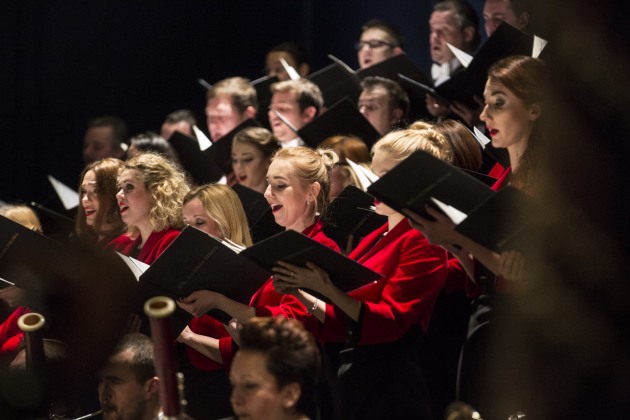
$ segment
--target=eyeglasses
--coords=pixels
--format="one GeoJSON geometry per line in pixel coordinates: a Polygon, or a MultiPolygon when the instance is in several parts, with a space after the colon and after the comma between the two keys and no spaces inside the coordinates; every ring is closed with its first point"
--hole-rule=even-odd
{"type": "Polygon", "coordinates": [[[371,49],[377,49],[385,47],[393,48],[396,46],[392,44],[385,41],[379,40],[370,40],[368,41],[360,41],[355,43],[355,49],[358,51],[362,50],[365,46],[368,46],[370,50],[371,49]]]}

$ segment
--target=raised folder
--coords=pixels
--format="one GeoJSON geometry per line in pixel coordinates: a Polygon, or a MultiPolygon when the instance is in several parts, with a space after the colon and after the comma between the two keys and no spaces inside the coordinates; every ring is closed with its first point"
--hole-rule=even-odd
{"type": "Polygon", "coordinates": [[[291,230],[287,230],[258,243],[253,246],[242,251],[239,255],[249,259],[267,270],[271,270],[279,260],[304,267],[308,261],[312,262],[327,272],[335,285],[340,289],[347,292],[379,279],[381,275],[358,263],[313,240],[302,234],[291,230]]]}
{"type": "Polygon", "coordinates": [[[326,221],[323,229],[327,236],[334,240],[343,251],[348,245],[349,236],[352,235],[353,240],[351,245],[353,249],[361,239],[387,222],[387,217],[374,213],[373,206],[374,198],[360,189],[354,186],[347,186],[331,203],[328,207],[326,221]]]}
{"type": "Polygon", "coordinates": [[[428,219],[433,219],[426,211],[425,205],[435,206],[431,198],[434,198],[467,214],[495,193],[485,184],[474,177],[446,163],[423,151],[418,151],[407,158],[368,188],[368,192],[378,199],[401,213],[403,209],[409,209],[428,219]]]}
{"type": "Polygon", "coordinates": [[[532,50],[533,37],[522,32],[506,23],[502,23],[481,47],[465,70],[452,75],[447,81],[437,86],[427,82],[427,77],[415,78],[404,74],[403,83],[405,88],[421,93],[427,93],[444,102],[458,101],[473,109],[479,106],[474,99],[474,96],[482,96],[487,77],[487,73],[492,64],[503,58],[514,55],[530,55],[532,50]]]}
{"type": "Polygon", "coordinates": [[[493,194],[489,199],[482,203],[469,213],[465,219],[456,225],[455,230],[487,248],[498,253],[509,250],[523,250],[526,244],[526,235],[530,227],[532,216],[536,213],[533,200],[525,193],[513,187],[508,186],[493,194]]]}
{"type": "Polygon", "coordinates": [[[359,111],[349,98],[344,98],[336,103],[328,110],[300,129],[298,131],[298,136],[310,147],[315,148],[323,141],[332,136],[337,135],[350,135],[358,137],[365,142],[369,149],[381,136],[379,133],[359,111]]]}

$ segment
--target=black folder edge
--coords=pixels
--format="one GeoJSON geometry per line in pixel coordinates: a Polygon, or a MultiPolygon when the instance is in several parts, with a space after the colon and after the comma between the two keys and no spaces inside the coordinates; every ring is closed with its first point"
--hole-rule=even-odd
{"type": "Polygon", "coordinates": [[[513,187],[507,186],[496,193],[472,211],[462,222],[455,226],[455,230],[474,241],[497,253],[508,250],[521,250],[523,243],[518,242],[532,224],[533,208],[533,202],[527,194],[513,187]],[[514,209],[518,210],[516,215],[514,209]]]}
{"type": "Polygon", "coordinates": [[[381,136],[375,128],[370,123],[359,111],[349,98],[345,97],[336,103],[326,111],[300,129],[297,134],[310,147],[315,148],[326,139],[335,135],[351,135],[359,137],[366,145],[369,149],[381,136]]]}
{"type": "Polygon", "coordinates": [[[378,180],[367,188],[369,193],[395,210],[404,214],[404,209],[409,209],[430,220],[435,219],[426,212],[425,206],[428,205],[440,211],[429,199],[433,197],[446,204],[452,206],[465,213],[470,212],[494,193],[487,185],[461,170],[446,163],[423,151],[418,151],[407,158],[378,180]],[[420,181],[414,183],[414,179],[420,181]]]}
{"type": "MultiPolygon", "coordinates": [[[[186,296],[196,290],[213,290],[224,295],[229,298],[247,305],[252,296],[264,283],[271,273],[248,261],[209,235],[193,227],[187,226],[151,266],[139,278],[140,289],[150,293],[162,293],[176,300],[186,296]],[[186,289],[182,282],[188,282],[202,269],[208,259],[215,253],[219,254],[222,267],[238,267],[239,271],[245,268],[252,271],[252,277],[261,278],[258,284],[247,285],[234,283],[234,294],[220,288],[216,290],[213,278],[208,278],[192,289],[186,289]],[[202,258],[188,264],[182,264],[181,257],[182,253],[190,257],[197,256],[202,258]],[[178,281],[171,284],[168,277],[174,271],[180,275],[178,281]],[[184,280],[180,279],[185,276],[184,280]]],[[[213,310],[209,314],[225,324],[231,317],[221,311],[213,310]]],[[[236,281],[239,279],[231,278],[236,281]]]]}
{"type": "MultiPolygon", "coordinates": [[[[306,236],[291,230],[287,230],[264,240],[245,250],[240,253],[269,271],[276,265],[278,261],[282,261],[297,265],[304,266],[309,260],[327,272],[337,287],[346,292],[356,289],[381,278],[382,276],[368,268],[317,242],[306,236]],[[313,258],[315,252],[321,255],[317,258],[313,258]]],[[[315,293],[314,294],[326,301],[326,298],[315,293]]]]}

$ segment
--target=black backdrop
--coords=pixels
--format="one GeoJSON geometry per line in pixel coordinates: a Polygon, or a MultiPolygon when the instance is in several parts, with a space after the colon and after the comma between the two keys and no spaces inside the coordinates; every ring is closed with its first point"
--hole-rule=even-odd
{"type": "MultiPolygon", "coordinates": [[[[407,52],[422,68],[428,68],[428,19],[434,1],[424,0],[368,1],[350,0],[202,1],[162,1],[112,0],[106,1],[11,0],[3,2],[0,22],[0,201],[36,201],[53,208],[59,208],[60,204],[46,178],[49,173],[74,188],[82,167],[81,150],[85,121],[100,114],[117,114],[127,121],[132,135],[147,130],[158,130],[165,115],[178,108],[190,108],[196,112],[203,128],[204,90],[195,82],[200,76],[211,83],[225,77],[239,75],[254,79],[261,76],[266,51],[275,44],[291,39],[303,43],[310,52],[314,70],[330,63],[326,55],[331,53],[353,66],[357,64],[353,44],[359,36],[361,24],[370,18],[378,17],[391,22],[400,28],[407,40],[407,52]]],[[[480,11],[482,0],[472,2],[480,11]]]]}

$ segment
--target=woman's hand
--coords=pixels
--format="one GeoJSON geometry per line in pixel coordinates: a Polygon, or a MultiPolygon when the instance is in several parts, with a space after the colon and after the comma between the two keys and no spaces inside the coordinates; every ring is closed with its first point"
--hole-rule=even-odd
{"type": "Polygon", "coordinates": [[[500,254],[498,265],[499,267],[499,273],[504,279],[514,281],[523,281],[525,277],[525,258],[522,253],[515,251],[505,251],[500,254]]]}
{"type": "Polygon", "coordinates": [[[191,342],[193,337],[195,333],[192,331],[188,325],[187,325],[177,338],[178,342],[186,344],[191,342]]]}
{"type": "Polygon", "coordinates": [[[272,269],[274,272],[274,287],[277,285],[283,290],[302,288],[309,289],[326,295],[332,283],[327,272],[315,265],[314,263],[308,262],[305,267],[301,267],[285,262],[277,262],[278,265],[272,269]]]}
{"type": "Polygon", "coordinates": [[[409,218],[411,224],[415,229],[420,231],[429,241],[432,244],[441,246],[451,253],[456,253],[461,251],[461,245],[457,243],[460,238],[458,233],[453,229],[455,225],[450,218],[441,212],[435,209],[430,206],[426,206],[426,210],[428,214],[435,218],[435,221],[431,221],[408,209],[403,209],[403,213],[409,218]]]}
{"type": "Polygon", "coordinates": [[[177,303],[179,307],[196,317],[201,317],[211,310],[216,308],[218,306],[218,302],[221,295],[215,292],[204,290],[200,290],[192,293],[187,297],[179,299],[177,303]]]}

